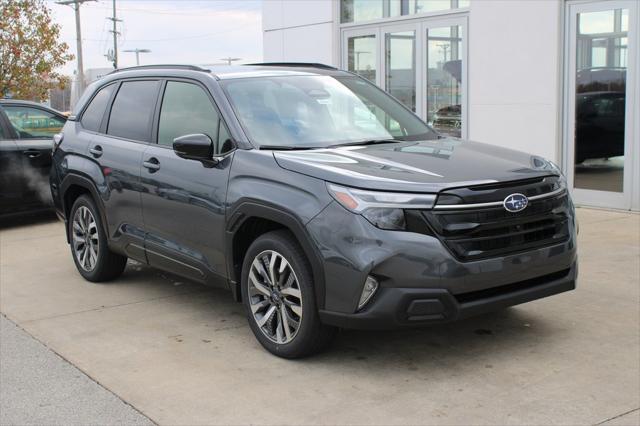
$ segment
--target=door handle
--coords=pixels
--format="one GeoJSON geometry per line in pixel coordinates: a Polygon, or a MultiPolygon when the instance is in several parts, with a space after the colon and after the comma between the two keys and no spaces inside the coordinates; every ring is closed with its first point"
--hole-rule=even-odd
{"type": "Polygon", "coordinates": [[[152,173],[160,169],[160,164],[158,160],[154,157],[151,158],[143,162],[143,167],[147,168],[151,173],[152,173]]]}
{"type": "Polygon", "coordinates": [[[37,150],[33,149],[29,149],[25,151],[22,154],[28,156],[28,158],[36,158],[40,156],[41,154],[41,152],[37,150]]]}
{"type": "Polygon", "coordinates": [[[101,146],[99,145],[97,145],[92,148],[89,149],[89,151],[95,158],[99,158],[103,154],[103,150],[101,146]]]}

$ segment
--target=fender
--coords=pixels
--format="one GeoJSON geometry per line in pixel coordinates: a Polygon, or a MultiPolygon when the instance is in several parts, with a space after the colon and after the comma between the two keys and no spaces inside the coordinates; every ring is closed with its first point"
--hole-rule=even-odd
{"type": "MultiPolygon", "coordinates": [[[[108,236],[108,228],[104,205],[95,184],[91,179],[73,172],[69,172],[63,179],[60,185],[60,192],[64,215],[65,228],[68,229],[69,214],[72,206],[66,206],[65,197],[68,190],[72,185],[76,185],[88,190],[97,206],[100,215],[102,220],[103,233],[108,236]]],[[[70,243],[69,231],[66,231],[67,242],[70,243]]]]}
{"type": "Polygon", "coordinates": [[[226,251],[229,255],[227,257],[227,267],[231,290],[238,301],[240,292],[239,285],[240,276],[237,278],[233,260],[233,240],[236,232],[247,219],[254,218],[262,218],[278,223],[288,228],[294,235],[300,244],[311,265],[314,279],[314,284],[318,309],[324,308],[325,288],[324,270],[320,254],[303,224],[294,213],[284,210],[280,207],[266,202],[254,200],[241,201],[239,205],[229,212],[226,230],[226,251]]]}

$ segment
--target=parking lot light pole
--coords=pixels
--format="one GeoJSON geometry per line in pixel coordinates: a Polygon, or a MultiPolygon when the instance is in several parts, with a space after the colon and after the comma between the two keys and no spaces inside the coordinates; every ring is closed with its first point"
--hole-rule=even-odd
{"type": "Polygon", "coordinates": [[[149,49],[144,49],[134,48],[136,49],[131,49],[123,50],[123,52],[128,52],[135,53],[136,57],[136,65],[140,65],[139,56],[140,53],[149,53],[152,51],[149,49]]]}

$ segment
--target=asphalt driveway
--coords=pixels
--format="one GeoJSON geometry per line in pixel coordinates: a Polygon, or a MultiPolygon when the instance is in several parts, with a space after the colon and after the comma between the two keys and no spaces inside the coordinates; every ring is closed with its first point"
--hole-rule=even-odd
{"type": "MultiPolygon", "coordinates": [[[[579,245],[580,273],[578,290],[451,325],[421,330],[394,332],[341,332],[331,350],[312,359],[284,361],[265,352],[254,339],[240,306],[232,301],[229,293],[196,285],[132,263],[121,279],[109,284],[86,283],[75,270],[59,221],[0,230],[0,311],[20,327],[154,422],[165,424],[640,424],[640,215],[579,209],[580,227],[579,245]]],[[[20,398],[4,386],[0,391],[6,400],[20,398]]],[[[9,342],[4,331],[0,344],[9,342]]]]}

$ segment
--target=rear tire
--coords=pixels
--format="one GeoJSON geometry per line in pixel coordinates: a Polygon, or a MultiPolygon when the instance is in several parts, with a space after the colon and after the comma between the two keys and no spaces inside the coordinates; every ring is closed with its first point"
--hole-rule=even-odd
{"type": "Polygon", "coordinates": [[[252,243],[245,256],[242,271],[241,288],[243,301],[251,328],[255,336],[265,349],[277,356],[290,359],[304,357],[320,352],[329,345],[335,334],[336,329],[321,323],[318,313],[311,268],[303,250],[292,235],[287,231],[280,230],[263,234],[252,243]]]}
{"type": "Polygon", "coordinates": [[[68,231],[72,257],[79,272],[86,280],[93,282],[100,282],[114,279],[121,275],[125,268],[127,261],[127,257],[114,253],[109,250],[107,239],[101,217],[93,199],[87,195],[82,195],[74,202],[68,222],[68,231]]]}

